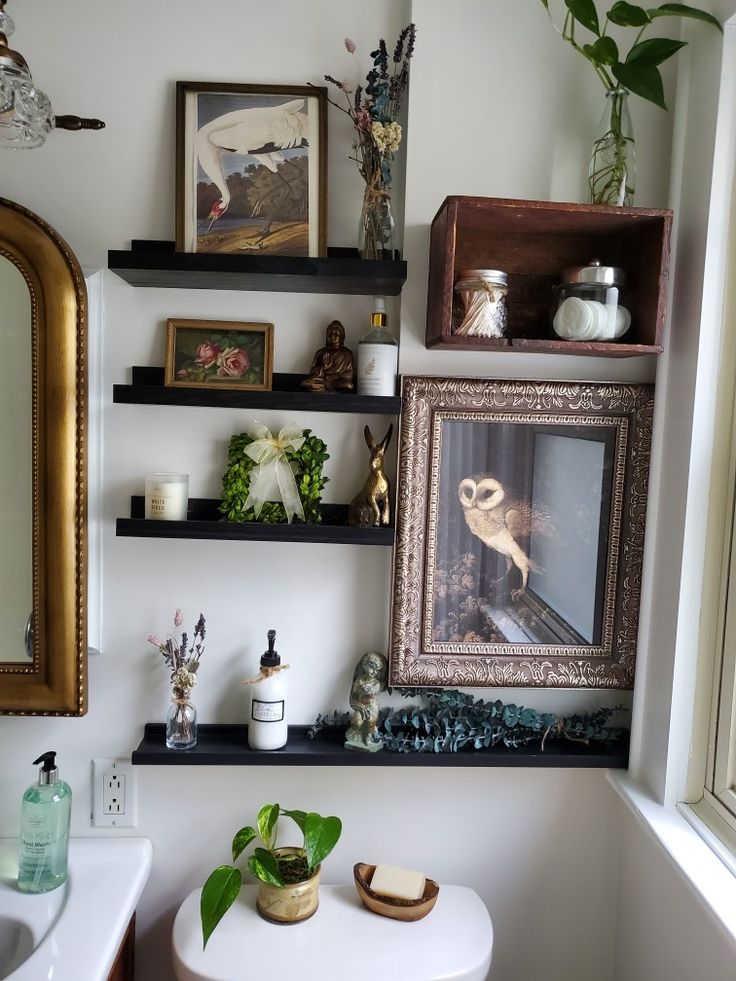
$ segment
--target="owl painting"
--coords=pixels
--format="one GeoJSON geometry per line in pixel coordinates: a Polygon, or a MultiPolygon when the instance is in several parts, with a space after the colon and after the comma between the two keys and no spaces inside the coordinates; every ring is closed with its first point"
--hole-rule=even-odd
{"type": "Polygon", "coordinates": [[[468,529],[488,547],[505,557],[507,576],[515,565],[521,575],[521,587],[511,591],[511,598],[516,601],[527,589],[529,571],[544,572],[529,557],[518,542],[527,538],[532,530],[548,535],[554,534],[553,526],[546,516],[539,513],[527,503],[508,496],[502,484],[494,477],[486,476],[477,480],[467,477],[459,483],[458,494],[468,529]]]}

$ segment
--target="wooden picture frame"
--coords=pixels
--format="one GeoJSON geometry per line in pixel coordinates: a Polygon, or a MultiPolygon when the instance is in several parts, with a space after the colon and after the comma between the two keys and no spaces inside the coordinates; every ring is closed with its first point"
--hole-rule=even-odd
{"type": "Polygon", "coordinates": [[[633,688],[653,403],[653,386],[606,383],[477,380],[464,378],[404,377],[398,471],[397,523],[390,647],[390,685],[416,687],[496,686],[570,688],[633,688]]]}
{"type": "Polygon", "coordinates": [[[216,390],[267,391],[272,390],[273,339],[274,325],[269,323],[173,319],[166,322],[166,351],[164,371],[165,386],[216,390]]]}
{"type": "Polygon", "coordinates": [[[264,85],[178,81],[176,85],[177,115],[176,193],[176,248],[180,251],[242,255],[323,256],[326,252],[327,89],[316,86],[264,85]]]}

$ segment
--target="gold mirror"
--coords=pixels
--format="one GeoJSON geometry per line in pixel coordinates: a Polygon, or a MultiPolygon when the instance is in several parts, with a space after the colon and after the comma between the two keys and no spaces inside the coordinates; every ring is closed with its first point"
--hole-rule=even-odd
{"type": "Polygon", "coordinates": [[[86,711],[86,608],[86,292],[81,268],[68,246],[47,223],[21,206],[0,198],[0,395],[0,448],[3,464],[0,480],[0,675],[0,714],[83,715],[86,711]]]}

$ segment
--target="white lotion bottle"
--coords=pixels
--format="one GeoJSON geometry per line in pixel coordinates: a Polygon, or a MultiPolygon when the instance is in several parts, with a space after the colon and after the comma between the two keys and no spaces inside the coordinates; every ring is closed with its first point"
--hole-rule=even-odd
{"type": "Polygon", "coordinates": [[[371,317],[370,328],[361,338],[358,345],[357,368],[357,391],[359,395],[376,396],[394,396],[396,392],[396,385],[398,361],[398,347],[397,342],[388,329],[387,324],[386,302],[384,297],[374,297],[373,310],[371,317]]]}
{"type": "Polygon", "coordinates": [[[252,686],[250,714],[247,730],[249,748],[256,750],[275,750],[286,746],[288,735],[286,704],[288,686],[285,669],[273,670],[282,666],[278,652],[274,650],[276,631],[270,629],[267,633],[269,647],[260,659],[262,679],[252,686]]]}

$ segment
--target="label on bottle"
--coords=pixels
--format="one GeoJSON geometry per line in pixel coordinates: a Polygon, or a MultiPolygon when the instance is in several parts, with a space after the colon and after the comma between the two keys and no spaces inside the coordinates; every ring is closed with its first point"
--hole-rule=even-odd
{"type": "Polygon", "coordinates": [[[396,389],[396,380],[398,356],[398,346],[390,344],[382,344],[360,343],[358,347],[358,355],[357,380],[358,394],[374,396],[394,396],[396,389]]]}
{"type": "Polygon", "coordinates": [[[265,722],[280,722],[284,720],[285,703],[284,700],[272,701],[266,701],[253,698],[251,705],[251,717],[254,721],[265,722]]]}

